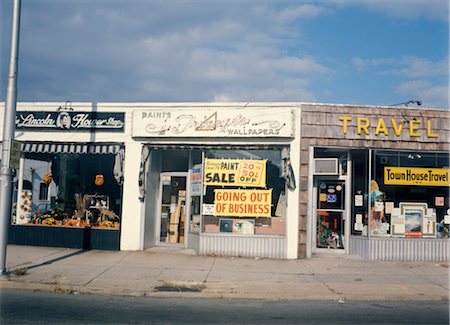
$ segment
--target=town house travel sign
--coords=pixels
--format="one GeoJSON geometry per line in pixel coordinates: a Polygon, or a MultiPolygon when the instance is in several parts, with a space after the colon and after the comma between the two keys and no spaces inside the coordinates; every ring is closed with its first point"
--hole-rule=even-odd
{"type": "Polygon", "coordinates": [[[24,130],[59,131],[110,131],[124,132],[124,113],[112,112],[69,112],[65,111],[59,112],[18,111],[16,114],[16,129],[24,130]]]}

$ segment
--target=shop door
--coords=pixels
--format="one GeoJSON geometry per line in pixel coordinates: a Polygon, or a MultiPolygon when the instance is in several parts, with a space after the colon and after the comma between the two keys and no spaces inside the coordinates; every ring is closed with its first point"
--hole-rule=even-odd
{"type": "Polygon", "coordinates": [[[186,187],[187,173],[161,173],[161,193],[159,226],[156,228],[159,229],[159,238],[158,242],[161,244],[184,244],[185,240],[185,222],[187,213],[186,198],[186,187]]]}
{"type": "Polygon", "coordinates": [[[316,209],[316,248],[335,249],[344,249],[345,243],[345,182],[341,180],[322,179],[318,179],[316,184],[317,188],[316,209]]]}

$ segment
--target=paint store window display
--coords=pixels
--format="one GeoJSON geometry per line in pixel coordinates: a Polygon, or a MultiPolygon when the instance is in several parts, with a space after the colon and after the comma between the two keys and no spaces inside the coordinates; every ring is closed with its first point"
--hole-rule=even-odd
{"type": "Polygon", "coordinates": [[[204,155],[204,170],[203,180],[204,192],[202,208],[202,233],[215,233],[243,235],[286,235],[286,187],[285,179],[281,177],[281,150],[276,148],[260,150],[205,150],[204,155]]]}
{"type": "Polygon", "coordinates": [[[118,169],[116,156],[112,154],[61,154],[39,153],[26,153],[20,176],[15,188],[16,208],[12,218],[12,225],[19,225],[61,227],[76,227],[115,230],[120,230],[120,221],[122,184],[123,178],[121,173],[118,169]]]}
{"type": "Polygon", "coordinates": [[[370,236],[383,237],[430,238],[449,238],[450,213],[449,194],[449,153],[409,152],[375,151],[373,158],[373,171],[370,186],[370,236]]]}

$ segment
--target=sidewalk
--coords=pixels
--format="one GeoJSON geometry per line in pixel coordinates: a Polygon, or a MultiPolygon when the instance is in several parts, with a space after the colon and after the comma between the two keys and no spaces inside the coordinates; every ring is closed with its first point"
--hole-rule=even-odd
{"type": "Polygon", "coordinates": [[[188,250],[165,248],[160,247],[144,251],[133,252],[123,251],[86,251],[71,249],[9,245],[8,249],[7,262],[9,272],[7,276],[0,277],[0,288],[15,288],[77,294],[92,294],[133,296],[247,299],[288,300],[333,300],[341,302],[348,300],[449,300],[449,273],[448,263],[421,262],[393,262],[367,261],[355,256],[327,254],[300,260],[280,260],[203,256],[198,256],[188,250]]]}

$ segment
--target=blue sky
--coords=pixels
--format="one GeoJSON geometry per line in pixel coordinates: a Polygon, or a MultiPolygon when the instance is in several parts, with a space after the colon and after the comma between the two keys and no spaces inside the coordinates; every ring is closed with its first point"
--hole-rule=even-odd
{"type": "MultiPolygon", "coordinates": [[[[413,100],[421,100],[424,107],[449,108],[448,88],[449,80],[449,6],[447,0],[331,0],[327,1],[211,0],[28,0],[22,2],[22,16],[19,63],[18,101],[127,101],[164,102],[191,101],[292,101],[379,105],[387,105],[413,100]]],[[[1,101],[5,98],[9,49],[11,1],[1,1],[1,101]]]]}

